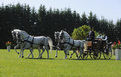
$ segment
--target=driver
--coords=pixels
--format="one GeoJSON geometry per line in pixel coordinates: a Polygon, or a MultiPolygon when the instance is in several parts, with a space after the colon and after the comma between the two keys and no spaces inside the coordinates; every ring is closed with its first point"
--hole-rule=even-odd
{"type": "Polygon", "coordinates": [[[92,28],[91,26],[90,31],[87,37],[90,38],[86,41],[94,41],[95,37],[95,34],[93,30],[92,32],[92,28]]]}
{"type": "Polygon", "coordinates": [[[92,41],[92,46],[94,46],[93,43],[95,39],[95,34],[93,30],[92,32],[92,27],[91,27],[88,35],[86,39],[86,41],[92,41]]]}

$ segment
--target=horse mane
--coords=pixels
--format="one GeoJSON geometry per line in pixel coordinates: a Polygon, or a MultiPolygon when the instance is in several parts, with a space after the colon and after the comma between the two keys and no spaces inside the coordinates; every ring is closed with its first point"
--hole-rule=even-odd
{"type": "Polygon", "coordinates": [[[22,30],[20,31],[23,32],[28,35],[29,35],[26,31],[22,30]]]}
{"type": "Polygon", "coordinates": [[[65,33],[70,37],[70,36],[66,31],[62,31],[65,33]]]}

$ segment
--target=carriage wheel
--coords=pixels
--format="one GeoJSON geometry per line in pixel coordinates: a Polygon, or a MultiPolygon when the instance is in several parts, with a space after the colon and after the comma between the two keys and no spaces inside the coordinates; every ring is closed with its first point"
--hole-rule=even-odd
{"type": "Polygon", "coordinates": [[[110,46],[108,49],[104,49],[103,53],[104,59],[111,59],[112,55],[112,50],[110,46]]]}
{"type": "Polygon", "coordinates": [[[84,51],[83,55],[83,59],[87,59],[88,55],[88,51],[84,51]]]}
{"type": "Polygon", "coordinates": [[[101,54],[100,50],[96,49],[95,49],[93,53],[93,58],[96,59],[100,59],[101,58],[101,54]]]}
{"type": "Polygon", "coordinates": [[[91,50],[90,49],[89,54],[91,59],[93,59],[93,52],[95,51],[91,50]]]}

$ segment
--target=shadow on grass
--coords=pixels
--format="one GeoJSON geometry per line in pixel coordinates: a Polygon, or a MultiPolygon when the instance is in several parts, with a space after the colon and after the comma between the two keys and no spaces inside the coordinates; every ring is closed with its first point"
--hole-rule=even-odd
{"type": "Polygon", "coordinates": [[[27,59],[31,59],[42,60],[54,60],[56,58],[48,58],[50,59],[44,58],[24,58],[27,59]]]}
{"type": "Polygon", "coordinates": [[[83,61],[92,60],[116,60],[114,59],[67,59],[70,60],[85,60],[83,61]]]}
{"type": "Polygon", "coordinates": [[[102,59],[104,58],[98,59],[83,59],[79,58],[81,59],[71,58],[66,59],[60,58],[48,58],[50,59],[44,58],[24,58],[26,59],[30,59],[43,60],[83,60],[81,61],[85,60],[83,61],[92,60],[116,60],[114,59],[102,59]]]}

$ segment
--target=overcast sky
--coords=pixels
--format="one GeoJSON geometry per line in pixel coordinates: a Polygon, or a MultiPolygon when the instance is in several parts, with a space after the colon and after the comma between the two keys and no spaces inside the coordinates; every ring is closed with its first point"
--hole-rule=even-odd
{"type": "Polygon", "coordinates": [[[88,14],[89,16],[89,13],[91,10],[94,15],[95,13],[100,20],[102,16],[103,17],[106,19],[115,21],[114,22],[114,23],[119,19],[121,18],[121,0],[0,0],[0,4],[1,2],[0,7],[3,3],[4,5],[4,6],[9,4],[13,4],[15,5],[19,2],[21,4],[26,4],[30,6],[31,7],[35,7],[36,10],[38,10],[40,5],[42,4],[43,6],[44,4],[47,10],[51,8],[50,7],[53,9],[57,9],[57,8],[61,10],[61,9],[64,10],[65,8],[69,8],[73,11],[75,11],[81,15],[85,12],[87,16],[88,14]]]}

